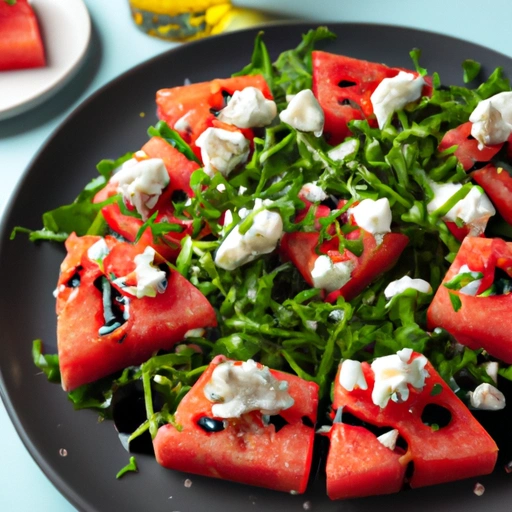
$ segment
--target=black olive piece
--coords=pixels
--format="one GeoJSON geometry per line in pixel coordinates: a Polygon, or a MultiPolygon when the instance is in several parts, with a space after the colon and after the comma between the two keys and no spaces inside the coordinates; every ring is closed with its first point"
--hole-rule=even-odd
{"type": "Polygon", "coordinates": [[[343,88],[351,87],[356,85],[356,82],[348,80],[340,80],[342,81],[338,82],[338,87],[343,88]]]}
{"type": "Polygon", "coordinates": [[[180,189],[176,189],[178,190],[174,190],[171,196],[171,200],[173,203],[177,203],[184,202],[188,199],[188,196],[186,192],[180,189]]]}
{"type": "Polygon", "coordinates": [[[206,416],[202,416],[197,422],[198,426],[207,432],[212,433],[219,432],[224,430],[224,421],[218,420],[206,416]]]}
{"type": "Polygon", "coordinates": [[[72,288],[76,288],[80,285],[81,279],[79,272],[83,268],[80,266],[78,266],[75,272],[71,277],[66,284],[66,286],[72,288]]]}
{"type": "MultiPolygon", "coordinates": [[[[136,438],[132,442],[127,442],[130,436],[146,419],[146,413],[143,387],[141,381],[134,381],[118,388],[114,393],[112,401],[112,418],[121,443],[126,450],[133,453],[143,453],[152,454],[153,452],[151,437],[148,431],[136,438]]],[[[153,393],[153,405],[155,412],[161,408],[161,404],[157,393],[153,393]]]]}
{"type": "Polygon", "coordinates": [[[314,424],[312,420],[307,416],[302,416],[301,420],[303,424],[304,425],[308,427],[313,428],[314,426],[314,424]]]}
{"type": "Polygon", "coordinates": [[[446,408],[437,404],[430,403],[426,405],[422,413],[421,418],[422,422],[427,425],[437,425],[439,429],[447,426],[451,422],[452,416],[450,411],[446,408]]]}
{"type": "Polygon", "coordinates": [[[283,427],[289,424],[282,416],[278,415],[273,415],[269,417],[268,423],[270,426],[270,424],[274,425],[276,433],[280,431],[283,427]]]}

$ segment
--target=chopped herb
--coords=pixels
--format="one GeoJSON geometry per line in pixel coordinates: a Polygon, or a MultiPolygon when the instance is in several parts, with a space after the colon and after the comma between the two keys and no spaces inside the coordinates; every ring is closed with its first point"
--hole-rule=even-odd
{"type": "Polygon", "coordinates": [[[119,479],[123,477],[126,473],[131,472],[138,472],[138,469],[136,460],[134,456],[130,457],[129,463],[125,466],[117,473],[116,478],[119,479]]]}
{"type": "Polygon", "coordinates": [[[480,72],[481,68],[481,64],[471,59],[466,59],[462,64],[463,69],[464,73],[463,77],[464,83],[468,83],[472,81],[477,77],[480,72]]]}
{"type": "Polygon", "coordinates": [[[462,272],[453,277],[451,280],[443,284],[443,286],[451,290],[459,290],[462,288],[475,281],[483,278],[483,273],[479,272],[462,272]]]}
{"type": "Polygon", "coordinates": [[[35,365],[44,372],[50,382],[60,382],[60,373],[58,355],[53,355],[43,354],[42,349],[42,341],[38,339],[33,341],[32,350],[32,357],[35,365]]]}
{"type": "Polygon", "coordinates": [[[450,292],[449,295],[450,301],[455,312],[458,312],[462,306],[462,304],[461,300],[459,296],[455,294],[450,292]]]}
{"type": "Polygon", "coordinates": [[[443,390],[443,386],[441,384],[437,383],[433,386],[433,387],[430,394],[432,396],[436,396],[440,394],[443,390]]]}
{"type": "Polygon", "coordinates": [[[419,60],[421,56],[421,50],[417,48],[412,49],[409,54],[414,64],[416,70],[419,75],[423,76],[427,75],[427,70],[419,65],[419,60]]]}

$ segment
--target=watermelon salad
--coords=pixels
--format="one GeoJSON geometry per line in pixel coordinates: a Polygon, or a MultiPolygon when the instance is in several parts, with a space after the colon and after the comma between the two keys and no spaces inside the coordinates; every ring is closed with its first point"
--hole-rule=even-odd
{"type": "MultiPolygon", "coordinates": [[[[412,49],[410,70],[315,50],[334,35],[323,27],[306,33],[297,48],[284,52],[272,63],[261,33],[256,39],[251,62],[234,76],[160,90],[155,94],[159,122],[148,130],[149,139],[116,160],[101,160],[98,175],[73,202],[43,214],[43,229],[14,228],[34,241],[64,242],[67,251],[55,289],[58,355],[45,354],[41,339],[33,343],[34,362],[53,381],[60,382],[76,409],[91,408],[113,420],[129,451],[149,449],[163,467],[293,493],[305,493],[309,482],[325,473],[328,497],[342,499],[395,492],[490,473],[496,466],[499,447],[480,422],[482,411],[501,421],[512,371],[512,185],[512,90],[501,68],[482,78],[479,63],[468,60],[461,65],[467,87],[445,85],[437,72],[420,67],[420,50],[412,49]],[[130,420],[120,421],[119,407],[130,420]]],[[[512,455],[502,446],[501,467],[512,455]]],[[[134,462],[120,473],[137,468],[134,462]]]]}

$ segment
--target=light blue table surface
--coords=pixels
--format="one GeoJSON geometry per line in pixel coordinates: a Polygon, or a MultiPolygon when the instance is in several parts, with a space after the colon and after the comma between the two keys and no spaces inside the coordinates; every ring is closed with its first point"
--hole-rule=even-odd
{"type": "MultiPolygon", "coordinates": [[[[71,83],[44,104],[28,113],[0,122],[0,213],[4,210],[14,189],[29,163],[45,141],[72,110],[93,92],[116,76],[135,65],[170,48],[172,44],[145,36],[131,22],[126,0],[85,0],[92,19],[93,35],[88,57],[83,68],[71,83]]],[[[257,6],[266,10],[317,21],[358,21],[402,25],[447,34],[490,47],[512,57],[512,39],[509,32],[512,19],[512,0],[496,0],[485,2],[481,0],[428,0],[251,0],[237,2],[245,6],[257,6]]],[[[18,437],[2,402],[0,401],[0,512],[37,511],[67,512],[75,510],[54,487],[34,462],[18,437]]],[[[60,3],[67,0],[53,0],[60,3]]]]}

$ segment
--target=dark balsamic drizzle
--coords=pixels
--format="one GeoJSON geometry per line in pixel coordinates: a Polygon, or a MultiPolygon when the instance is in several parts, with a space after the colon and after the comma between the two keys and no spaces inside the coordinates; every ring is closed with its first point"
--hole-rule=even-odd
{"type": "MultiPolygon", "coordinates": [[[[95,286],[102,292],[104,325],[99,328],[98,333],[101,337],[110,334],[123,325],[126,321],[124,313],[124,308],[127,299],[120,294],[116,289],[112,287],[110,283],[106,277],[102,276],[95,281],[95,286]]],[[[120,344],[123,340],[123,337],[120,341],[120,344]]]]}

